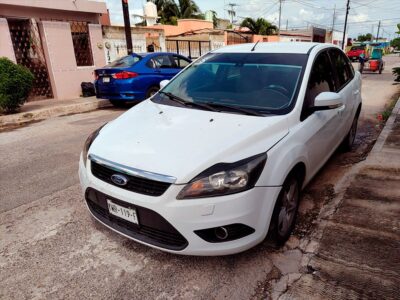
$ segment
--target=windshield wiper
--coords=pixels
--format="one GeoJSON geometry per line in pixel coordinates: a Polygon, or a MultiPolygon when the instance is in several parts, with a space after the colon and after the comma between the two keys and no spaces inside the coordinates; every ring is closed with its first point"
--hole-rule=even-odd
{"type": "Polygon", "coordinates": [[[188,101],[176,95],[169,92],[167,92],[159,91],[159,93],[166,95],[169,99],[174,101],[184,106],[194,106],[205,109],[211,111],[215,111],[217,112],[220,111],[211,106],[207,104],[200,103],[188,101]]]}
{"type": "Polygon", "coordinates": [[[228,109],[232,111],[234,111],[242,113],[247,115],[260,116],[264,116],[263,114],[256,111],[239,107],[220,103],[212,102],[206,102],[206,104],[210,106],[214,106],[228,109]]]}

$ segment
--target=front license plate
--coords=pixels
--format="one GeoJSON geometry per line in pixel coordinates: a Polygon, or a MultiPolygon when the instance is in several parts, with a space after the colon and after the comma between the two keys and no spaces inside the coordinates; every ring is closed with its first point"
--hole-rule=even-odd
{"type": "Polygon", "coordinates": [[[111,200],[107,199],[107,202],[110,215],[111,214],[133,223],[138,224],[138,221],[137,214],[135,209],[123,207],[112,202],[111,200]]]}
{"type": "Polygon", "coordinates": [[[102,81],[104,82],[102,83],[109,83],[110,82],[110,78],[108,77],[103,77],[102,81]]]}

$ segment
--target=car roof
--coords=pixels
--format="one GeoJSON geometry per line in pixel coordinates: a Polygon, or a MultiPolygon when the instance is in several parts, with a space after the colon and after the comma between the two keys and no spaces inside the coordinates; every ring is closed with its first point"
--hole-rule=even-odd
{"type": "Polygon", "coordinates": [[[258,53],[291,53],[306,54],[310,52],[314,48],[322,49],[328,46],[337,48],[338,47],[332,44],[327,44],[308,42],[260,42],[255,46],[255,43],[249,43],[229,46],[220,48],[212,52],[215,53],[245,53],[249,52],[258,53]],[[254,45],[255,47],[254,51],[251,51],[254,45]]]}
{"type": "Polygon", "coordinates": [[[171,52],[146,52],[144,53],[134,53],[137,55],[143,57],[149,57],[157,55],[179,55],[183,56],[180,54],[179,54],[171,52]]]}

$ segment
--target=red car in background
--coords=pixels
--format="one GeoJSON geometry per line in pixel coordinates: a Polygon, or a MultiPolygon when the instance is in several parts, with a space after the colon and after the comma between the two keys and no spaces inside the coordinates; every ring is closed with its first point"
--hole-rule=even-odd
{"type": "Polygon", "coordinates": [[[365,58],[368,58],[366,48],[366,46],[352,46],[351,48],[346,54],[351,61],[358,61],[360,55],[363,54],[365,58]]]}

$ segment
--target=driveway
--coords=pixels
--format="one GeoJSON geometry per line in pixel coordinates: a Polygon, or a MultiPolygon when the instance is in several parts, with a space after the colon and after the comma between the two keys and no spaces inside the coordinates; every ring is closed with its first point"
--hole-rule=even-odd
{"type": "Polygon", "coordinates": [[[335,196],[335,187],[346,174],[360,161],[364,160],[378,135],[380,127],[375,117],[395,91],[389,69],[399,58],[388,58],[387,69],[383,75],[364,74],[363,95],[365,103],[356,149],[348,154],[336,153],[305,191],[301,202],[299,219],[294,234],[283,249],[276,249],[268,240],[250,250],[240,254],[223,257],[186,257],[169,254],[143,246],[118,235],[91,220],[85,206],[78,182],[77,169],[79,154],[86,136],[97,127],[119,115],[123,111],[110,109],[83,114],[55,118],[12,131],[0,134],[0,260],[0,298],[5,299],[183,299],[241,299],[275,297],[280,295],[303,275],[307,251],[311,252],[316,245],[309,242],[318,222],[320,211],[331,204],[335,196]]]}

